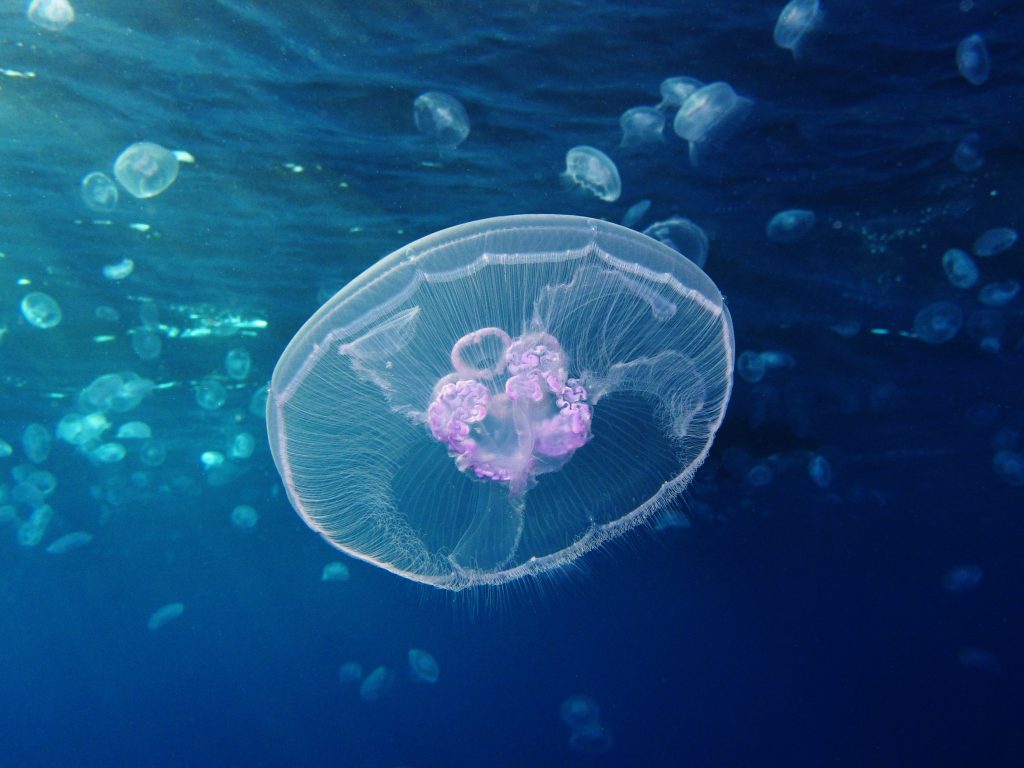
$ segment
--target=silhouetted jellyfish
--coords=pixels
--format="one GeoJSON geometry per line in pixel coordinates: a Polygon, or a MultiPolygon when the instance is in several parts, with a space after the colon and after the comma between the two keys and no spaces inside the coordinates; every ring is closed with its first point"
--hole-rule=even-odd
{"type": "Polygon", "coordinates": [[[27,17],[33,24],[52,31],[61,31],[75,20],[75,12],[68,0],[32,0],[27,9],[26,13],[27,17]]]}
{"type": "Polygon", "coordinates": [[[644,230],[644,234],[657,240],[677,251],[693,262],[699,267],[703,268],[706,263],[709,246],[707,237],[701,227],[685,217],[674,216],[669,219],[653,223],[644,230]]]}
{"type": "Polygon", "coordinates": [[[977,34],[972,34],[959,42],[956,52],[956,61],[959,72],[968,82],[974,85],[980,85],[986,82],[990,75],[991,63],[988,51],[983,38],[977,34]]]}
{"type": "Polygon", "coordinates": [[[771,241],[789,244],[801,239],[809,233],[816,223],[816,217],[812,210],[800,209],[788,209],[775,214],[769,222],[766,228],[766,235],[771,241]]]}
{"type": "Polygon", "coordinates": [[[780,48],[791,50],[795,58],[798,54],[799,46],[805,35],[812,31],[819,20],[820,14],[819,0],[791,0],[782,10],[779,14],[773,34],[774,43],[780,48]]]}
{"type": "Polygon", "coordinates": [[[915,317],[914,324],[915,336],[929,344],[939,344],[949,341],[959,333],[963,322],[963,312],[957,305],[947,301],[937,301],[920,310],[915,317]]]}
{"type": "Polygon", "coordinates": [[[29,324],[39,329],[50,329],[59,325],[62,319],[62,312],[58,303],[50,295],[40,292],[33,292],[24,296],[20,304],[21,313],[29,324]]]}
{"type": "Polygon", "coordinates": [[[114,169],[116,179],[132,195],[137,198],[148,198],[158,195],[169,187],[175,180],[178,174],[179,162],[175,154],[160,145],[149,142],[140,142],[129,146],[116,159],[114,169]]]}
{"type": "Polygon", "coordinates": [[[662,100],[658,105],[659,109],[673,112],[679,109],[689,96],[705,84],[701,81],[692,77],[682,76],[675,76],[664,79],[659,88],[662,100]]]}
{"type": "Polygon", "coordinates": [[[974,252],[978,257],[985,258],[1000,254],[1013,246],[1019,240],[1017,231],[1009,227],[998,227],[984,231],[975,241],[973,247],[974,252]]]}
{"type": "Polygon", "coordinates": [[[717,288],[698,267],[667,246],[619,225],[574,216],[530,215],[483,220],[442,231],[402,248],[365,272],[319,309],[292,340],[276,366],[266,407],[271,450],[290,500],[307,524],[340,550],[411,579],[451,590],[512,580],[562,567],[595,547],[651,519],[684,489],[708,452],[731,392],[734,344],[730,317],[717,288]]]}
{"type": "Polygon", "coordinates": [[[946,251],[942,258],[942,266],[950,283],[955,287],[965,289],[973,287],[979,281],[980,273],[976,263],[967,253],[962,250],[953,248],[946,251]]]}
{"type": "Polygon", "coordinates": [[[593,147],[582,145],[571,148],[566,155],[566,170],[563,176],[573,183],[590,192],[600,199],[610,203],[618,199],[621,193],[621,182],[616,165],[606,154],[593,147]]]}
{"type": "Polygon", "coordinates": [[[659,143],[663,141],[663,132],[666,120],[664,114],[656,108],[642,106],[631,108],[622,114],[619,121],[623,136],[620,145],[624,148],[635,148],[659,143]]]}
{"type": "Polygon", "coordinates": [[[446,93],[430,91],[422,94],[414,100],[414,121],[418,131],[440,147],[455,148],[467,138],[470,132],[469,118],[462,104],[454,97],[446,93]]]}
{"type": "Polygon", "coordinates": [[[112,179],[100,172],[92,172],[83,178],[81,184],[81,196],[86,206],[91,210],[102,213],[109,213],[115,209],[119,198],[119,194],[116,186],[112,179]]]}
{"type": "Polygon", "coordinates": [[[436,660],[429,652],[419,649],[410,649],[408,652],[408,660],[411,674],[414,679],[418,681],[432,684],[438,681],[440,673],[439,666],[436,660]]]}

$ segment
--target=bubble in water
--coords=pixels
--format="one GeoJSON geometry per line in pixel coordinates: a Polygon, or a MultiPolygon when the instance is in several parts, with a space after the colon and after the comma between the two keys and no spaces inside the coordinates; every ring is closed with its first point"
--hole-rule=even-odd
{"type": "Polygon", "coordinates": [[[621,182],[616,165],[606,154],[593,147],[582,145],[574,147],[567,152],[565,177],[575,184],[590,192],[603,201],[612,202],[618,199],[621,193],[621,182]]]}
{"type": "Polygon", "coordinates": [[[61,31],[71,24],[75,19],[74,9],[68,0],[32,0],[27,9],[26,14],[29,21],[38,26],[51,31],[61,31]]]}
{"type": "Polygon", "coordinates": [[[701,268],[705,266],[709,249],[708,238],[701,227],[685,217],[674,216],[669,219],[653,223],[644,230],[644,234],[661,242],[680,253],[701,268]]]}
{"type": "Polygon", "coordinates": [[[246,379],[250,373],[251,365],[251,358],[249,353],[244,349],[236,348],[228,351],[225,357],[225,368],[229,377],[235,380],[240,381],[246,379]]]}
{"type": "Polygon", "coordinates": [[[623,136],[620,145],[624,148],[635,148],[657,144],[663,141],[663,132],[666,120],[664,115],[658,108],[641,106],[632,108],[623,113],[619,121],[623,136]]]}
{"type": "Polygon", "coordinates": [[[259,520],[258,512],[252,507],[247,505],[238,505],[233,509],[230,517],[233,525],[238,528],[243,529],[250,529],[256,526],[259,520]]]}
{"type": "Polygon", "coordinates": [[[115,161],[114,171],[117,181],[132,195],[137,198],[148,198],[156,196],[168,188],[175,180],[178,174],[179,162],[174,153],[157,144],[149,142],[139,142],[131,145],[122,152],[115,161]]]}
{"type": "Polygon", "coordinates": [[[624,215],[621,222],[623,226],[632,228],[641,221],[651,207],[651,200],[644,199],[639,201],[631,206],[624,215]]]}
{"type": "Polygon", "coordinates": [[[959,72],[968,82],[974,85],[980,85],[986,82],[990,74],[991,64],[989,54],[983,38],[977,34],[973,34],[963,39],[958,45],[956,52],[956,61],[959,72]]]}
{"type": "Polygon", "coordinates": [[[184,611],[184,605],[179,602],[173,602],[160,607],[151,614],[147,622],[147,626],[150,631],[156,631],[170,622],[180,617],[184,611]]]}
{"type": "Polygon", "coordinates": [[[978,282],[980,275],[977,265],[971,257],[963,250],[954,248],[946,251],[942,258],[942,266],[950,283],[955,287],[963,289],[971,288],[978,282]]]}
{"type": "Polygon", "coordinates": [[[51,449],[52,439],[49,429],[40,423],[30,423],[24,430],[22,436],[22,444],[26,457],[32,462],[36,464],[44,462],[48,457],[51,449]]]}
{"type": "Polygon", "coordinates": [[[782,10],[779,15],[773,33],[774,42],[779,48],[791,50],[795,56],[804,37],[813,30],[819,20],[820,9],[818,0],[791,0],[782,10]]]}
{"type": "Polygon", "coordinates": [[[132,274],[134,267],[134,263],[132,259],[126,258],[118,262],[105,265],[102,269],[103,274],[106,279],[114,281],[119,281],[125,279],[132,274]]]}
{"type": "Polygon", "coordinates": [[[58,303],[50,296],[41,292],[33,292],[24,296],[20,304],[21,313],[29,324],[40,329],[49,329],[58,325],[62,319],[62,312],[58,303]]]}
{"type": "Polygon", "coordinates": [[[659,87],[661,98],[658,108],[667,111],[674,112],[679,109],[689,96],[705,84],[701,81],[692,77],[682,76],[675,76],[664,79],[659,87]]]}
{"type": "Polygon", "coordinates": [[[352,683],[361,679],[363,672],[362,666],[358,662],[348,661],[339,666],[338,671],[338,677],[339,683],[344,684],[352,683]]]}
{"type": "Polygon", "coordinates": [[[90,210],[101,213],[109,213],[116,208],[119,197],[118,189],[113,180],[105,174],[98,172],[93,172],[86,175],[81,182],[81,196],[85,204],[90,210]]]}
{"type": "Polygon", "coordinates": [[[1006,280],[997,282],[989,283],[983,286],[978,293],[978,299],[980,303],[990,307],[1000,307],[1009,303],[1015,299],[1020,292],[1021,286],[1017,280],[1006,280]]]}
{"type": "Polygon", "coordinates": [[[1007,227],[1000,227],[990,229],[982,233],[974,242],[973,249],[976,256],[986,258],[997,255],[1011,248],[1018,241],[1018,234],[1015,229],[1007,227]]]}
{"type": "Polygon", "coordinates": [[[455,148],[467,138],[470,132],[469,118],[463,105],[453,96],[440,92],[426,92],[417,97],[414,102],[414,120],[417,130],[441,147],[455,148]]]}
{"type": "Polygon", "coordinates": [[[336,561],[325,564],[322,570],[321,580],[326,582],[329,581],[348,581],[350,577],[349,570],[345,564],[339,561],[336,561]]]}
{"type": "Polygon", "coordinates": [[[923,341],[930,344],[939,344],[949,341],[959,333],[963,322],[963,312],[957,305],[947,301],[939,301],[925,307],[918,312],[914,320],[914,334],[923,341]]]}
{"type": "Polygon", "coordinates": [[[85,531],[76,531],[64,535],[55,540],[46,548],[46,552],[50,554],[64,554],[81,548],[89,544],[93,539],[93,535],[85,531]]]}
{"type": "Polygon", "coordinates": [[[196,401],[201,408],[208,410],[217,410],[223,406],[227,398],[227,390],[218,380],[212,377],[206,377],[196,385],[195,393],[196,401]]]}
{"type": "Polygon", "coordinates": [[[424,650],[418,649],[410,649],[408,652],[408,661],[411,674],[414,680],[432,684],[437,682],[440,672],[438,663],[430,653],[424,650]]]}
{"type": "Polygon", "coordinates": [[[942,579],[943,588],[947,591],[953,593],[962,593],[976,588],[980,583],[983,577],[983,570],[978,564],[968,564],[952,568],[945,573],[942,579]]]}
{"type": "Polygon", "coordinates": [[[769,240],[780,243],[793,243],[803,238],[812,230],[816,222],[816,217],[812,210],[800,209],[788,209],[775,214],[769,222],[766,228],[766,234],[769,240]]]}
{"type": "Polygon", "coordinates": [[[130,334],[131,346],[134,353],[142,360],[152,360],[158,358],[162,350],[162,339],[157,333],[144,327],[132,329],[130,334]]]}
{"type": "Polygon", "coordinates": [[[981,146],[981,139],[978,133],[971,132],[962,137],[954,152],[953,161],[957,168],[964,172],[972,172],[981,168],[984,163],[984,157],[981,146]]]}
{"type": "Polygon", "coordinates": [[[388,668],[383,666],[379,666],[370,673],[363,681],[360,687],[360,697],[365,701],[372,702],[380,699],[390,691],[394,680],[394,673],[388,668]]]}

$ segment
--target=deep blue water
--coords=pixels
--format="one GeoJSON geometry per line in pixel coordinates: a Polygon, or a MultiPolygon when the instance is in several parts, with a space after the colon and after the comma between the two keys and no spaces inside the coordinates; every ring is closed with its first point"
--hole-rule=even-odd
{"type": "MultiPolygon", "coordinates": [[[[14,448],[0,463],[0,490],[8,498],[26,461],[20,435],[30,422],[53,429],[96,376],[130,370],[158,384],[137,408],[111,421],[143,420],[168,450],[162,466],[145,467],[134,444],[122,462],[101,465],[60,439],[39,467],[55,475],[54,518],[39,546],[19,546],[16,523],[0,522],[0,762],[7,765],[702,766],[1020,765],[1024,757],[1024,491],[992,468],[996,451],[1024,452],[1024,315],[1020,298],[997,310],[999,351],[983,351],[967,327],[945,345],[914,338],[914,314],[937,299],[955,302],[968,318],[982,305],[944,278],[940,256],[994,226],[1023,228],[1024,9],[1016,2],[823,2],[824,18],[796,59],[771,41],[781,3],[467,2],[282,3],[78,0],[75,22],[60,33],[33,27],[16,1],[0,10],[0,419],[0,437],[14,448]],[[752,384],[738,378],[725,425],[685,501],[690,529],[638,532],[541,585],[451,597],[349,559],[350,581],[322,583],[322,565],[339,557],[290,510],[251,402],[293,334],[321,302],[375,261],[420,236],[479,217],[535,212],[575,213],[617,221],[640,198],[653,201],[644,225],[677,213],[700,224],[712,244],[706,269],[728,299],[739,351],[780,350],[795,362],[752,384]],[[678,74],[728,82],[755,106],[734,134],[707,148],[696,168],[672,130],[654,151],[622,151],[617,117],[630,106],[657,104],[660,80],[678,74]],[[79,180],[143,139],[195,155],[166,192],[98,216],[81,203],[79,180]],[[456,94],[468,111],[473,131],[457,150],[440,153],[415,134],[411,102],[427,89],[456,94]],[[624,194],[613,204],[574,191],[560,179],[565,151],[578,143],[602,148],[618,162],[624,194]],[[571,751],[558,706],[576,692],[594,697],[615,745],[599,756],[571,751]],[[395,687],[376,703],[337,683],[336,667],[349,660],[396,670],[395,687]],[[813,208],[817,227],[795,246],[768,242],[764,227],[776,210],[813,208]],[[991,78],[975,87],[956,72],[956,43],[977,31],[992,54],[991,78]],[[64,320],[49,331],[30,327],[18,304],[33,289],[58,299],[64,320]],[[405,669],[408,648],[428,648],[442,667],[437,685],[414,684],[405,669]],[[150,361],[132,353],[132,333],[156,307],[162,353],[150,361]],[[240,430],[257,437],[254,455],[205,470],[202,452],[224,451],[240,430]],[[227,403],[215,412],[198,408],[193,388],[210,374],[228,384],[227,403]],[[961,136],[979,133],[985,165],[964,173],[950,159],[961,136]],[[252,355],[252,373],[240,384],[224,376],[224,354],[240,346],[252,355]],[[958,594],[942,586],[951,567],[980,565],[982,582],[958,594]],[[54,538],[81,529],[94,540],[61,556],[44,551],[54,538]],[[827,457],[835,478],[820,489],[805,469],[812,453],[827,457]],[[156,631],[146,629],[151,612],[176,601],[185,613],[156,631]],[[258,509],[258,526],[240,531],[228,518],[238,503],[258,509]],[[101,268],[128,257],[136,268],[123,282],[104,279],[101,268]],[[755,488],[745,477],[759,461],[775,470],[771,484],[755,488]],[[117,309],[119,321],[97,319],[98,305],[117,309]]],[[[1024,278],[1022,244],[980,263],[983,282],[1024,278]]]]}

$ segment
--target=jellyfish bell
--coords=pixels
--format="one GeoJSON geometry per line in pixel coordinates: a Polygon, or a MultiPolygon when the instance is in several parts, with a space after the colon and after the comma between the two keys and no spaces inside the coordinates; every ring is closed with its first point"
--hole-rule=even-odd
{"type": "Polygon", "coordinates": [[[425,237],[384,258],[327,301],[293,338],[276,365],[266,405],[271,450],[290,500],[305,522],[339,550],[412,580],[452,590],[556,572],[590,550],[651,519],[682,492],[706,456],[723,417],[732,387],[734,346],[731,320],[718,289],[698,267],[674,250],[642,234],[611,223],[574,216],[523,215],[472,222],[425,237]]]}

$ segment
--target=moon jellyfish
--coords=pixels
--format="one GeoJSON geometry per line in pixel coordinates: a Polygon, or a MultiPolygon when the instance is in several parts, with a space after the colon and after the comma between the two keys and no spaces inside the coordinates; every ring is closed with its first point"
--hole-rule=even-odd
{"type": "Polygon", "coordinates": [[[1021,452],[1006,449],[997,451],[994,455],[992,463],[993,469],[998,476],[1011,485],[1018,486],[1024,485],[1024,456],[1021,452]]]}
{"type": "Polygon", "coordinates": [[[48,458],[52,445],[52,439],[50,431],[43,424],[31,423],[24,429],[22,436],[22,444],[25,455],[32,463],[39,464],[43,462],[48,458]]]}
{"type": "Polygon", "coordinates": [[[252,507],[248,505],[238,505],[232,511],[230,517],[231,523],[236,527],[242,529],[249,529],[253,528],[258,524],[259,518],[258,512],[252,507]]]}
{"type": "Polygon", "coordinates": [[[128,257],[121,260],[121,261],[103,266],[102,273],[107,280],[118,281],[125,279],[133,273],[134,269],[134,261],[128,257]]]}
{"type": "Polygon", "coordinates": [[[482,220],[445,230],[401,248],[361,275],[319,309],[290,342],[274,370],[266,409],[270,447],[291,503],[308,525],[341,551],[413,580],[451,590],[505,582],[561,568],[596,547],[653,518],[683,491],[708,453],[731,393],[734,347],[731,319],[718,289],[699,268],[668,246],[616,224],[574,216],[528,215],[482,220]]]}
{"type": "Polygon", "coordinates": [[[816,217],[812,210],[801,209],[788,209],[775,214],[769,222],[766,228],[766,237],[775,242],[788,244],[796,242],[808,234],[816,223],[816,217]]]}
{"type": "Polygon", "coordinates": [[[739,355],[736,364],[736,373],[745,381],[749,383],[756,383],[762,380],[766,374],[767,368],[764,358],[761,353],[750,350],[746,350],[739,355]]]}
{"type": "Polygon", "coordinates": [[[682,254],[701,268],[705,267],[709,247],[707,236],[699,226],[687,218],[679,216],[674,216],[666,220],[656,222],[651,225],[642,233],[659,241],[682,254]]]}
{"type": "Polygon", "coordinates": [[[115,209],[119,198],[119,194],[115,183],[105,174],[98,172],[92,172],[83,178],[81,184],[81,196],[86,206],[91,210],[101,213],[109,213],[115,209]]]}
{"type": "Polygon", "coordinates": [[[132,195],[137,198],[148,198],[156,196],[168,188],[175,180],[178,174],[179,162],[175,154],[160,145],[149,142],[139,142],[131,145],[122,152],[115,161],[114,170],[116,179],[132,195]]]}
{"type": "Polygon", "coordinates": [[[973,251],[978,257],[985,258],[997,255],[1011,248],[1018,241],[1018,232],[1010,227],[999,227],[990,229],[982,233],[974,242],[973,251]]]}
{"type": "Polygon", "coordinates": [[[914,321],[914,331],[916,336],[923,341],[930,344],[939,344],[949,341],[959,333],[963,322],[963,312],[957,305],[947,301],[939,301],[925,307],[918,312],[914,321]]]}
{"type": "Polygon", "coordinates": [[[969,336],[976,341],[980,350],[987,353],[997,353],[1001,351],[1003,346],[1002,338],[1006,330],[1006,319],[1004,313],[993,309],[980,309],[972,312],[967,318],[966,329],[969,336]]]}
{"type": "Polygon", "coordinates": [[[974,85],[981,85],[988,80],[991,68],[991,63],[987,47],[982,37],[977,34],[972,34],[959,42],[956,52],[956,61],[959,72],[968,82],[974,85]]]}
{"type": "Polygon", "coordinates": [[[632,205],[626,212],[623,217],[621,222],[623,226],[632,228],[641,221],[651,207],[651,201],[648,199],[643,199],[632,205]]]}
{"type": "Polygon", "coordinates": [[[727,135],[743,118],[753,105],[749,99],[738,96],[729,84],[722,82],[713,82],[693,92],[680,107],[673,121],[673,130],[682,138],[690,142],[690,158],[692,163],[696,164],[698,147],[704,142],[727,135]]]}
{"type": "Polygon", "coordinates": [[[572,750],[588,754],[600,754],[609,750],[613,745],[613,739],[608,729],[602,722],[598,721],[584,726],[573,731],[570,736],[569,745],[572,750]]]}
{"type": "Polygon", "coordinates": [[[666,120],[664,114],[655,107],[635,107],[624,112],[620,118],[620,125],[623,135],[620,146],[624,148],[635,148],[660,143],[663,139],[663,132],[666,120]]]}
{"type": "Polygon", "coordinates": [[[247,350],[239,348],[235,348],[228,351],[225,357],[225,369],[229,377],[237,381],[241,381],[247,378],[251,369],[251,357],[247,350]]]}
{"type": "Polygon", "coordinates": [[[560,715],[563,722],[571,728],[578,728],[597,721],[600,712],[597,702],[589,696],[578,694],[569,697],[564,700],[560,708],[560,715]]]}
{"type": "Polygon", "coordinates": [[[347,567],[343,562],[335,561],[326,564],[322,569],[321,580],[326,582],[331,581],[348,581],[351,576],[347,567]]]}
{"type": "Polygon", "coordinates": [[[439,666],[435,659],[429,652],[418,649],[410,649],[408,652],[408,660],[411,674],[414,679],[418,681],[432,684],[437,682],[440,673],[439,666]]]}
{"type": "Polygon", "coordinates": [[[819,454],[815,454],[810,460],[807,467],[809,476],[816,486],[822,489],[826,488],[831,484],[833,477],[833,471],[830,464],[826,458],[819,454]]]}
{"type": "Polygon", "coordinates": [[[455,148],[467,138],[470,132],[469,118],[462,104],[454,97],[445,93],[432,91],[421,94],[414,101],[414,120],[417,130],[441,147],[455,148]]]}
{"type": "Polygon", "coordinates": [[[984,158],[979,134],[972,132],[962,137],[954,152],[953,161],[957,168],[964,172],[972,172],[981,168],[984,163],[984,158]]]}
{"type": "Polygon", "coordinates": [[[179,602],[172,602],[161,607],[154,611],[150,616],[147,622],[147,626],[150,631],[156,631],[170,622],[180,617],[184,611],[184,605],[179,602]]]}
{"type": "Polygon", "coordinates": [[[32,292],[23,297],[20,304],[21,313],[27,322],[35,328],[46,330],[56,327],[62,321],[62,311],[57,301],[47,294],[40,292],[32,292]]]}
{"type": "Polygon", "coordinates": [[[791,50],[796,57],[799,46],[804,37],[813,30],[819,19],[820,6],[818,0],[791,0],[782,10],[779,14],[773,34],[774,43],[780,48],[791,50]]]}
{"type": "Polygon", "coordinates": [[[61,31],[71,24],[75,19],[75,12],[68,0],[32,0],[27,9],[26,14],[29,21],[38,26],[53,31],[61,31]]]}
{"type": "Polygon", "coordinates": [[[621,180],[615,163],[604,153],[593,147],[582,145],[571,148],[566,155],[566,169],[564,177],[604,201],[613,202],[618,199],[621,193],[621,180]]]}
{"type": "Polygon", "coordinates": [[[223,384],[210,375],[202,380],[196,385],[195,392],[195,397],[198,405],[205,410],[217,410],[225,404],[227,397],[227,391],[223,384]]]}
{"type": "Polygon", "coordinates": [[[981,304],[991,307],[1000,307],[1009,303],[1015,299],[1020,292],[1022,286],[1018,280],[1012,280],[1000,281],[986,284],[979,290],[978,299],[981,304]]]}
{"type": "Polygon", "coordinates": [[[610,732],[600,719],[600,711],[596,701],[589,696],[581,695],[574,695],[567,698],[561,705],[560,714],[563,721],[571,730],[569,746],[575,751],[593,754],[602,753],[610,749],[613,743],[610,732]]]}
{"type": "Polygon", "coordinates": [[[153,331],[146,328],[135,328],[130,331],[130,341],[133,352],[142,360],[152,360],[158,358],[162,350],[162,341],[159,335],[153,331]]]}
{"type": "Polygon", "coordinates": [[[955,287],[965,289],[971,288],[978,282],[980,275],[977,265],[965,251],[958,249],[948,249],[942,257],[942,265],[948,280],[955,287]]]}
{"type": "Polygon", "coordinates": [[[65,554],[81,548],[89,544],[93,539],[93,535],[85,531],[77,531],[62,535],[46,547],[46,552],[50,554],[65,554]]]}
{"type": "Polygon", "coordinates": [[[659,109],[674,111],[678,110],[689,96],[705,84],[701,81],[692,77],[680,76],[675,76],[664,79],[659,88],[662,99],[658,106],[659,109]]]}
{"type": "Polygon", "coordinates": [[[382,698],[392,687],[394,680],[394,672],[383,666],[379,666],[366,676],[360,687],[359,694],[362,699],[369,702],[376,701],[382,698]]]}

